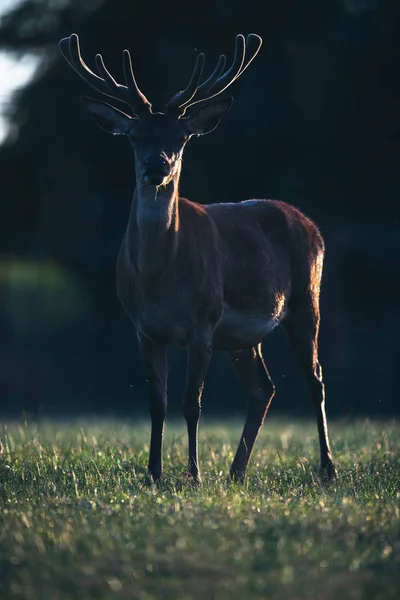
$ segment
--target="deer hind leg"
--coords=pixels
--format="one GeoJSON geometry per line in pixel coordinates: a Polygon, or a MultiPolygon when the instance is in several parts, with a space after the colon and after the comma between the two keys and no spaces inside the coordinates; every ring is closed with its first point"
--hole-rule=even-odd
{"type": "Polygon", "coordinates": [[[139,345],[142,358],[144,363],[146,373],[149,401],[149,406],[151,418],[151,436],[148,468],[150,477],[156,482],[160,479],[162,471],[162,452],[164,425],[167,407],[167,361],[165,348],[157,346],[147,339],[139,335],[139,345]]]}
{"type": "Polygon", "coordinates": [[[295,353],[304,373],[311,398],[315,408],[318,428],[320,450],[321,472],[323,479],[327,481],[336,478],[336,473],[330,448],[325,407],[325,390],[322,375],[322,369],[318,357],[318,336],[320,317],[318,299],[310,295],[306,295],[301,303],[297,301],[290,309],[281,325],[287,334],[295,353]]]}
{"type": "Polygon", "coordinates": [[[275,388],[263,360],[261,353],[261,344],[252,348],[246,350],[231,352],[230,355],[236,372],[249,395],[248,411],[243,431],[235,457],[230,470],[230,477],[235,480],[243,479],[250,456],[259,431],[262,426],[271,401],[275,392],[275,388]]]}

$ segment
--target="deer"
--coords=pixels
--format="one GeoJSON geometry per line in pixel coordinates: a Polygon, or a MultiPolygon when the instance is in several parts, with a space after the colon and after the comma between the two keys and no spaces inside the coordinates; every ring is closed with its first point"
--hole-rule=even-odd
{"type": "Polygon", "coordinates": [[[194,484],[202,483],[198,454],[198,432],[203,388],[213,349],[227,351],[249,397],[245,423],[228,478],[232,481],[242,481],[256,440],[276,390],[261,353],[264,337],[279,325],[285,330],[302,369],[315,410],[319,437],[321,475],[326,483],[337,477],[329,442],[322,371],[318,355],[318,337],[320,321],[319,297],[324,255],[324,241],[316,224],[293,205],[278,200],[262,199],[204,204],[193,202],[178,195],[183,152],[189,140],[212,132],[232,108],[233,98],[219,96],[240,77],[258,53],[263,41],[257,34],[236,35],[233,62],[226,68],[226,55],[220,55],[214,70],[207,79],[201,80],[206,56],[198,53],[189,83],[166,103],[164,112],[157,112],[137,85],[129,50],[123,50],[124,84],[118,83],[108,71],[100,53],[94,57],[98,75],[87,66],[81,55],[78,35],[73,34],[58,42],[62,55],[78,75],[100,94],[123,103],[125,111],[101,100],[81,97],[84,107],[100,128],[111,134],[127,136],[134,151],[136,184],[127,225],[117,259],[116,278],[117,296],[136,330],[140,353],[146,373],[151,428],[148,473],[151,482],[159,482],[162,472],[163,435],[167,409],[167,345],[178,345],[186,350],[186,379],[182,407],[188,434],[188,480],[194,484]]]}

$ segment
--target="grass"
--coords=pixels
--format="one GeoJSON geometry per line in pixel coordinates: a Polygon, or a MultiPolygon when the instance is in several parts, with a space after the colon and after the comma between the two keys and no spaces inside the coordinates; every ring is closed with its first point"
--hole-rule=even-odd
{"type": "Polygon", "coordinates": [[[315,423],[268,420],[257,443],[245,484],[226,485],[226,477],[241,430],[239,424],[202,424],[200,452],[204,485],[194,490],[182,478],[186,459],[186,440],[183,423],[168,424],[164,456],[165,477],[159,487],[147,487],[148,423],[92,422],[2,423],[0,429],[0,599],[47,600],[134,600],[211,600],[296,599],[385,600],[397,599],[400,587],[399,426],[394,422],[332,423],[331,432],[336,461],[340,471],[339,480],[327,488],[321,486],[318,475],[318,452],[315,423]]]}

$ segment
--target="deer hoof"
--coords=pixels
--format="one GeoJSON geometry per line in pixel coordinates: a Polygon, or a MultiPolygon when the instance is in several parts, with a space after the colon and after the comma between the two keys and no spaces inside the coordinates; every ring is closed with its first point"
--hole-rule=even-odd
{"type": "Polygon", "coordinates": [[[230,471],[229,475],[227,478],[227,484],[238,483],[243,483],[245,476],[245,472],[243,471],[230,471]]]}
{"type": "Polygon", "coordinates": [[[153,472],[148,471],[145,478],[145,485],[149,487],[151,487],[160,483],[161,473],[157,475],[152,473],[153,472]]]}
{"type": "Polygon", "coordinates": [[[186,486],[188,486],[194,488],[198,488],[202,486],[202,480],[200,474],[194,474],[189,471],[184,472],[184,477],[182,483],[186,486]]]}
{"type": "Polygon", "coordinates": [[[323,484],[327,484],[331,483],[337,479],[337,472],[334,463],[331,461],[321,468],[321,477],[323,484]]]}

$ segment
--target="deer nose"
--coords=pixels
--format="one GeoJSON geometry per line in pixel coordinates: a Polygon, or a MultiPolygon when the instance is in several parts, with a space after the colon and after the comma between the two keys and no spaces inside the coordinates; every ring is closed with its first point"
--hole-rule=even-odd
{"type": "Polygon", "coordinates": [[[144,172],[144,177],[145,181],[151,185],[161,185],[165,177],[169,175],[170,171],[170,167],[168,162],[163,156],[157,155],[159,156],[149,156],[145,158],[143,162],[145,167],[144,172]]]}

